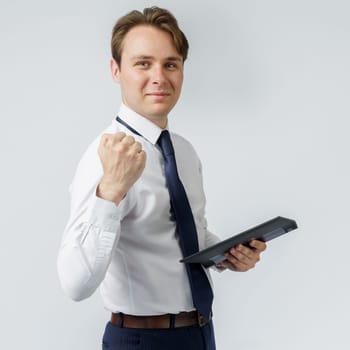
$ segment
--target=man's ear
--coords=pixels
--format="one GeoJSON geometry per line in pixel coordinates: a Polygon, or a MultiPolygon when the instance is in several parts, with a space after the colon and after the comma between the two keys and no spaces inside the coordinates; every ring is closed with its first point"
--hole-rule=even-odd
{"type": "Polygon", "coordinates": [[[115,82],[119,83],[120,81],[120,70],[119,66],[113,57],[112,59],[111,57],[110,64],[110,68],[112,77],[115,82]]]}

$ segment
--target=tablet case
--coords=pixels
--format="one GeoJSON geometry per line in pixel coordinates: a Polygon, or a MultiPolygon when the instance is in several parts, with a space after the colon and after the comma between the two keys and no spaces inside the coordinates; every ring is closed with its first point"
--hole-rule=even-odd
{"type": "Polygon", "coordinates": [[[221,262],[226,259],[224,255],[229,249],[239,244],[249,246],[249,242],[254,239],[266,242],[297,228],[297,224],[294,220],[279,216],[250,229],[203,250],[182,259],[180,262],[187,263],[201,263],[205,268],[221,262]]]}

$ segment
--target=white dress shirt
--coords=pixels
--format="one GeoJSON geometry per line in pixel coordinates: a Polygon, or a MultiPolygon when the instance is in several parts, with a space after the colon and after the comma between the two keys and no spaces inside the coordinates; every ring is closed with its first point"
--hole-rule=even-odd
{"type": "MultiPolygon", "coordinates": [[[[118,206],[96,196],[96,189],[103,174],[102,166],[97,151],[102,133],[97,137],[88,148],[79,163],[72,183],[70,187],[71,203],[70,217],[65,229],[58,257],[58,273],[64,291],[74,300],[81,300],[88,297],[99,287],[105,307],[112,312],[120,312],[136,315],[154,315],[194,310],[187,274],[184,264],[178,261],[183,257],[175,232],[175,223],[170,220],[170,201],[165,179],[162,154],[156,143],[162,130],[152,122],[122,105],[118,115],[126,123],[139,132],[142,136],[135,135],[126,127],[114,120],[104,133],[114,133],[122,131],[133,136],[141,144],[147,156],[145,170],[118,206]]],[[[208,231],[205,216],[205,199],[202,183],[201,164],[191,144],[179,135],[171,133],[171,138],[174,146],[179,175],[184,186],[190,203],[197,229],[199,249],[203,249],[219,241],[218,237],[208,231]]]]}

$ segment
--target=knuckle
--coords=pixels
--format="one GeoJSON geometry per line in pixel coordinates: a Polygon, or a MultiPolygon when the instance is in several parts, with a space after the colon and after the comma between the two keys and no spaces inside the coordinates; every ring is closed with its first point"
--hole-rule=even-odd
{"type": "Polygon", "coordinates": [[[113,139],[114,143],[118,143],[122,142],[126,135],[124,132],[117,132],[117,133],[113,135],[113,139]]]}
{"type": "Polygon", "coordinates": [[[125,132],[120,131],[116,133],[115,136],[118,137],[125,137],[126,136],[125,132]]]}
{"type": "Polygon", "coordinates": [[[124,141],[130,144],[133,144],[135,141],[134,137],[130,135],[127,135],[124,139],[124,141]]]}
{"type": "Polygon", "coordinates": [[[128,146],[127,145],[123,143],[119,143],[117,146],[116,148],[115,146],[115,152],[120,155],[125,153],[128,149],[128,146]]]}
{"type": "Polygon", "coordinates": [[[143,162],[145,162],[147,157],[146,153],[142,150],[140,153],[140,157],[143,162]]]}
{"type": "Polygon", "coordinates": [[[100,144],[104,144],[109,140],[110,136],[111,135],[104,133],[106,134],[102,134],[100,141],[101,141],[100,144]]]}
{"type": "Polygon", "coordinates": [[[265,249],[266,247],[266,243],[262,241],[257,241],[257,248],[261,249],[265,249]]]}

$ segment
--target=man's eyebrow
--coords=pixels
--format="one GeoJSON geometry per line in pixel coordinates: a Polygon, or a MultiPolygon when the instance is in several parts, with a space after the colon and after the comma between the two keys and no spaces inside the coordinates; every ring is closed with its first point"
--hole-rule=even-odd
{"type": "MultiPolygon", "coordinates": [[[[155,58],[154,56],[146,55],[137,55],[132,57],[133,60],[143,59],[150,60],[154,60],[155,58]]],[[[163,59],[166,61],[182,61],[182,58],[179,56],[170,56],[163,59]]]]}
{"type": "Polygon", "coordinates": [[[167,57],[166,60],[171,61],[183,61],[181,60],[183,59],[178,56],[169,56],[171,57],[167,57]]]}
{"type": "Polygon", "coordinates": [[[153,56],[145,55],[135,55],[137,56],[133,56],[132,59],[154,59],[154,58],[153,56]]]}

